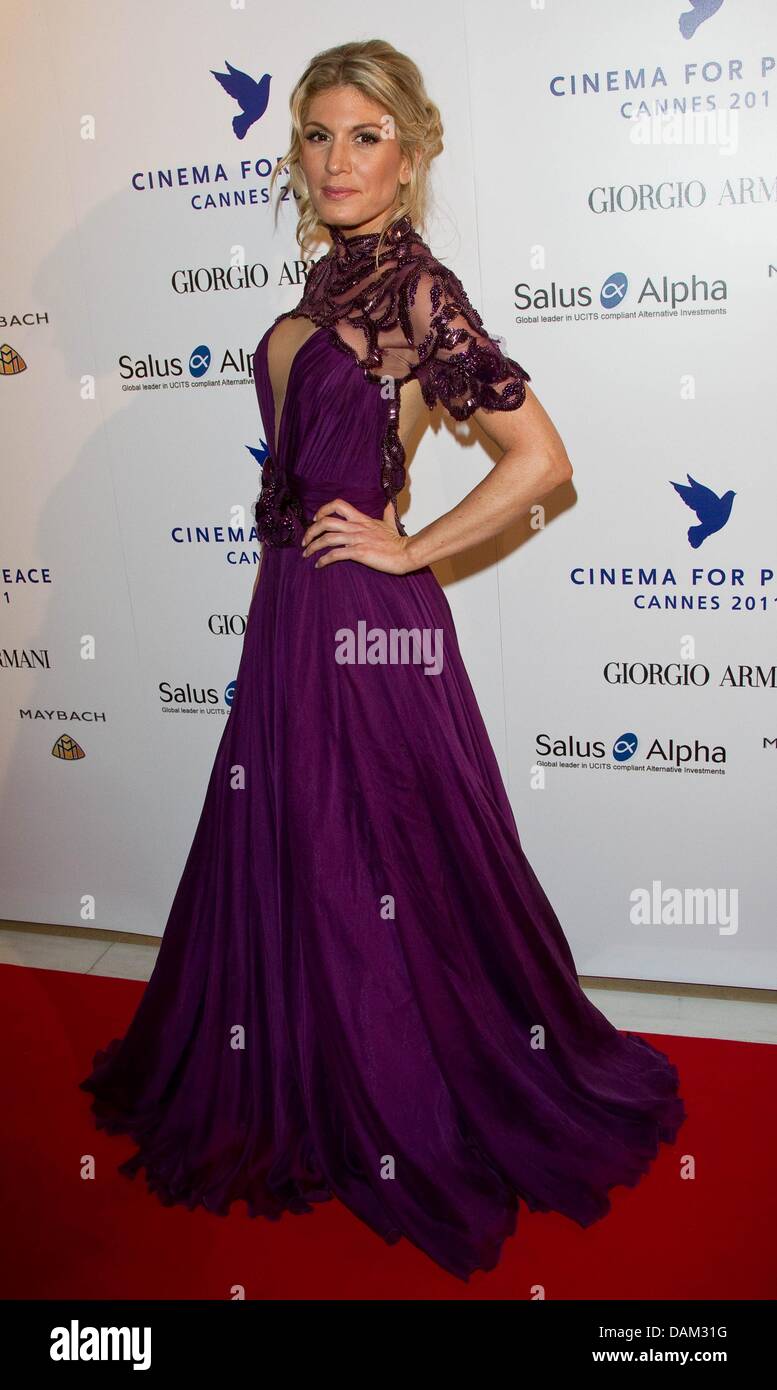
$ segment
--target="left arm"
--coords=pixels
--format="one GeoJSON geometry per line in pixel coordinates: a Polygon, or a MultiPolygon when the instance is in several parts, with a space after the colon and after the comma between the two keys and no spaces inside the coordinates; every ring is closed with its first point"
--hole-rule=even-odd
{"type": "Polygon", "coordinates": [[[460,552],[499,533],[572,474],[571,464],[557,430],[527,382],[531,379],[520,364],[505,355],[486,330],[457,276],[434,259],[412,278],[407,310],[416,362],[412,370],[429,409],[439,400],[457,422],[474,415],[486,434],[503,452],[490,474],[456,506],[412,537],[399,534],[389,503],[380,521],[366,516],[339,497],[319,509],[303,539],[304,555],[328,549],[315,563],[319,567],[347,558],[396,575],[406,573],[460,552]]]}
{"type": "Polygon", "coordinates": [[[502,454],[490,473],[453,508],[406,540],[405,556],[408,570],[414,570],[448,557],[495,536],[530,510],[534,504],[572,476],[573,470],[564,445],[554,425],[528,384],[524,403],[518,410],[506,411],[478,409],[473,414],[486,435],[502,449],[502,454]]]}
{"type": "Polygon", "coordinates": [[[412,536],[401,536],[396,528],[390,503],[382,520],[367,517],[345,500],[337,498],[321,507],[303,539],[303,554],[307,556],[329,546],[334,547],[314,563],[318,568],[342,559],[353,559],[384,572],[404,574],[458,553],[496,535],[530,510],[534,504],[572,476],[572,466],[557,430],[529,385],[521,408],[503,411],[480,408],[472,413],[487,435],[504,451],[491,472],[453,508],[412,536]]]}

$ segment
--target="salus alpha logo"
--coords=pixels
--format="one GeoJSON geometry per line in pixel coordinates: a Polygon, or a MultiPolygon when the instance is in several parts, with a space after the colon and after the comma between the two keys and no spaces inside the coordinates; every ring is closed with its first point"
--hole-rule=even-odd
{"type": "MultiPolygon", "coordinates": [[[[726,746],[707,744],[696,738],[692,744],[679,742],[672,738],[654,737],[643,754],[638,769],[644,771],[684,770],[695,771],[697,767],[707,768],[713,765],[725,765],[727,760],[726,746]]],[[[535,749],[538,765],[556,765],[572,769],[601,765],[607,766],[607,747],[604,740],[570,734],[558,736],[543,732],[536,735],[535,749]],[[551,760],[546,764],[542,759],[551,760]]],[[[629,731],[620,735],[611,745],[611,763],[622,764],[634,761],[639,747],[639,739],[635,732],[629,731]]]]}
{"type": "Polygon", "coordinates": [[[620,307],[626,297],[628,290],[628,279],[624,272],[616,272],[607,278],[603,284],[600,293],[600,304],[606,310],[611,310],[620,307]]]}
{"type": "MultiPolygon", "coordinates": [[[[516,283],[514,290],[514,307],[518,312],[516,322],[558,322],[563,320],[565,310],[569,320],[591,320],[600,317],[596,311],[589,311],[596,295],[590,284],[571,286],[552,281],[549,285],[532,286],[527,282],[516,283]],[[549,311],[560,311],[558,318],[542,318],[549,311]],[[532,311],[541,311],[533,318],[532,311]]],[[[636,306],[628,311],[631,317],[641,317],[640,311],[645,304],[649,312],[666,305],[665,312],[677,317],[684,313],[683,306],[728,301],[728,288],[726,280],[700,277],[694,271],[688,279],[672,279],[666,274],[645,276],[636,295],[636,306]]],[[[623,308],[629,296],[629,278],[623,270],[606,275],[599,292],[599,305],[610,315],[623,308]]]]}
{"type": "Polygon", "coordinates": [[[192,389],[201,383],[205,388],[211,385],[232,384],[240,380],[249,384],[253,379],[253,357],[255,349],[227,346],[215,358],[209,345],[201,343],[192,348],[184,366],[184,359],[180,354],[164,355],[152,351],[139,358],[125,352],[118,357],[119,374],[123,391],[192,389]],[[213,378],[205,380],[213,367],[213,378]]]}
{"type": "Polygon", "coordinates": [[[211,364],[211,353],[210,349],[207,345],[201,344],[192,350],[189,359],[189,371],[191,376],[197,379],[205,375],[209,369],[211,364]]]}
{"type": "Polygon", "coordinates": [[[735,494],[731,489],[720,496],[687,474],[688,485],[671,482],[677,493],[698,519],[698,525],[692,525],[688,530],[687,535],[690,545],[698,549],[708,536],[721,530],[729,520],[735,494]]]}
{"type": "Polygon", "coordinates": [[[265,73],[258,81],[224,61],[227,72],[221,73],[211,69],[212,74],[226,92],[240,107],[240,113],[233,118],[232,127],[237,139],[243,140],[251,126],[264,115],[268,105],[271,74],[265,73]]]}
{"type": "Polygon", "coordinates": [[[632,732],[626,732],[613,742],[612,756],[615,761],[619,763],[629,761],[636,753],[638,746],[638,736],[632,732]]]}

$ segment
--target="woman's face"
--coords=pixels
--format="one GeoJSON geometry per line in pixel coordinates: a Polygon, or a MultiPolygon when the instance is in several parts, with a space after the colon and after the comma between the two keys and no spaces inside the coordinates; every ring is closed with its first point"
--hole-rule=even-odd
{"type": "Polygon", "coordinates": [[[304,123],[301,161],[312,203],[321,221],[341,228],[347,233],[362,234],[381,230],[387,215],[397,203],[398,184],[407,182],[410,175],[409,160],[401,154],[392,118],[384,109],[351,86],[340,86],[319,94],[311,100],[304,123]]]}

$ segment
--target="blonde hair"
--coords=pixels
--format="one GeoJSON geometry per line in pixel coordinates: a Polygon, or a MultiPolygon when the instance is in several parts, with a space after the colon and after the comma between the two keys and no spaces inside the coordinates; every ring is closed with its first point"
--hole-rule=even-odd
{"type": "Polygon", "coordinates": [[[313,97],[334,87],[353,86],[366,97],[381,105],[392,118],[401,153],[410,158],[411,170],[409,183],[398,187],[398,202],[383,229],[376,250],[376,263],[387,232],[394,223],[407,214],[417,229],[424,228],[429,202],[429,171],[432,159],[442,150],[443,129],[439,109],[428,97],[420,70],[412,60],[383,39],[347,43],[324,51],[312,58],[291,93],[290,102],[292,128],[290,148],[276,165],[270,178],[270,198],[276,180],[285,165],[290,169],[290,188],[297,199],[299,212],[296,237],[303,260],[309,243],[321,240],[314,234],[322,224],[310,198],[301,165],[303,130],[309,105],[313,97]]]}

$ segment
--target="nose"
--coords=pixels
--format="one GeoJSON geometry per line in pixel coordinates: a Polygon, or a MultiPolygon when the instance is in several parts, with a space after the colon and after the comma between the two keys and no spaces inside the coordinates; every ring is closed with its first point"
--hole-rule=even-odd
{"type": "Polygon", "coordinates": [[[334,136],[330,148],[330,152],[326,162],[327,171],[334,174],[340,173],[350,167],[347,157],[347,136],[334,136]]]}

